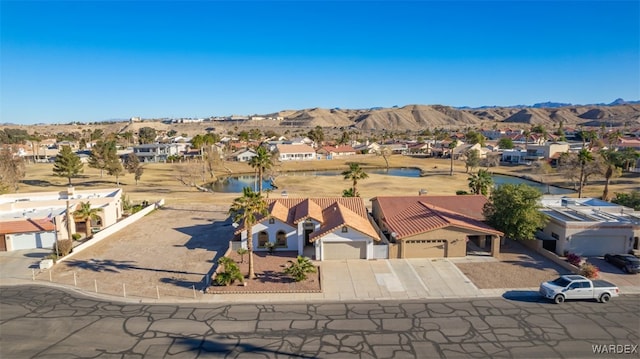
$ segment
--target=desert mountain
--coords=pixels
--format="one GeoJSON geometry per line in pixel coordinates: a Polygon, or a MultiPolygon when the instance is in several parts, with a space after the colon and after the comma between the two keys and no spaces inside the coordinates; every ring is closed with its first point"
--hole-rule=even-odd
{"type": "Polygon", "coordinates": [[[371,130],[412,131],[438,127],[466,127],[489,126],[496,123],[528,125],[556,125],[561,122],[566,126],[599,126],[603,124],[610,126],[640,126],[640,104],[627,103],[613,106],[601,105],[552,107],[545,108],[535,107],[487,107],[479,109],[459,108],[437,105],[408,105],[403,107],[383,108],[375,108],[367,110],[335,109],[327,109],[315,108],[286,113],[282,112],[277,114],[285,118],[281,125],[311,127],[347,127],[352,126],[364,130],[371,130]]]}

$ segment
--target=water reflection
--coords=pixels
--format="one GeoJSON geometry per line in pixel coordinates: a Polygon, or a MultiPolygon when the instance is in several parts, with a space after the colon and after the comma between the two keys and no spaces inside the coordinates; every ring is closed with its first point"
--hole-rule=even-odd
{"type": "MultiPolygon", "coordinates": [[[[240,175],[221,177],[209,186],[214,192],[232,193],[241,193],[244,187],[249,187],[253,189],[257,189],[257,179],[255,174],[240,175]]],[[[569,194],[575,192],[570,189],[566,189],[536,182],[521,178],[495,174],[491,176],[493,177],[495,187],[506,183],[515,184],[523,183],[531,186],[546,194],[569,194]]],[[[376,174],[394,176],[415,178],[420,177],[421,173],[420,169],[416,168],[395,168],[383,169],[366,169],[367,174],[376,174]]],[[[278,177],[321,176],[341,176],[342,171],[338,170],[324,170],[322,171],[309,171],[289,172],[281,173],[278,177]]],[[[268,175],[263,178],[263,190],[273,190],[277,189],[268,175]]]]}

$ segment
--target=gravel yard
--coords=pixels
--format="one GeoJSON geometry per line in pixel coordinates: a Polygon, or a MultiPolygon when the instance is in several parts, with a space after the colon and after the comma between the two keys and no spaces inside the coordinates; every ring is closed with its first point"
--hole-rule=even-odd
{"type": "MultiPolygon", "coordinates": [[[[251,280],[245,278],[246,286],[241,283],[236,283],[229,286],[213,286],[209,288],[208,293],[228,293],[232,292],[245,293],[267,293],[320,292],[320,269],[315,273],[310,273],[305,281],[296,282],[283,272],[287,265],[289,260],[295,260],[297,256],[297,252],[291,251],[283,251],[269,255],[264,252],[254,252],[254,271],[257,277],[251,280]]],[[[236,252],[232,252],[228,256],[238,263],[242,274],[246,275],[248,272],[248,255],[244,255],[244,263],[236,252]]]]}
{"type": "MultiPolygon", "coordinates": [[[[131,297],[156,298],[159,292],[161,297],[182,297],[193,298],[193,286],[200,291],[204,286],[204,277],[211,269],[215,260],[225,252],[232,237],[233,228],[227,220],[227,207],[210,205],[169,205],[149,214],[133,224],[74,256],[66,261],[55,265],[52,271],[52,281],[74,286],[74,272],[76,286],[87,291],[95,291],[96,284],[100,293],[131,297]]],[[[42,272],[36,279],[49,281],[49,272],[42,272]]]]}
{"type": "Polygon", "coordinates": [[[546,258],[513,241],[507,241],[501,248],[500,258],[496,261],[469,263],[454,263],[479,289],[509,288],[527,288],[538,287],[541,282],[550,280],[555,278],[561,274],[569,274],[569,272],[546,258]]]}

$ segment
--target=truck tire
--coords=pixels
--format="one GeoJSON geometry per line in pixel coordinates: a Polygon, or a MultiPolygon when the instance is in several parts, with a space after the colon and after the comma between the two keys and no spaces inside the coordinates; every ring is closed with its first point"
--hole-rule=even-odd
{"type": "Polygon", "coordinates": [[[554,297],[554,301],[556,304],[560,304],[564,302],[565,300],[565,299],[564,295],[560,294],[559,294],[554,297]]]}
{"type": "Polygon", "coordinates": [[[600,297],[600,302],[603,303],[607,303],[611,299],[611,295],[608,293],[603,293],[600,297]]]}

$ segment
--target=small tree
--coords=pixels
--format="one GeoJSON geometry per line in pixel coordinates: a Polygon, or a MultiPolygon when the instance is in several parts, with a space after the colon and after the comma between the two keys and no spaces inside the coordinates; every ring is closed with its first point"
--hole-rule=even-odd
{"type": "Polygon", "coordinates": [[[62,148],[56,157],[53,170],[54,175],[61,177],[66,177],[68,180],[68,184],[71,185],[71,178],[75,177],[79,174],[83,172],[83,164],[80,159],[78,155],[73,152],[69,146],[63,146],[62,148]]]}
{"type": "Polygon", "coordinates": [[[498,147],[501,149],[512,149],[514,148],[514,144],[512,139],[508,137],[503,137],[498,140],[498,147]]]}
{"type": "Polygon", "coordinates": [[[18,189],[18,185],[22,179],[24,179],[26,173],[25,168],[25,164],[22,157],[14,156],[10,147],[6,147],[4,148],[0,148],[0,193],[12,191],[16,192],[18,189]]]}
{"type": "Polygon", "coordinates": [[[450,162],[450,176],[453,176],[453,168],[454,154],[453,152],[454,150],[457,146],[458,142],[457,140],[453,140],[448,146],[449,150],[450,162]]]}
{"type": "Polygon", "coordinates": [[[229,285],[235,283],[235,281],[243,281],[244,279],[237,264],[229,257],[222,257],[218,260],[218,264],[223,266],[223,271],[218,273],[215,278],[216,284],[228,286],[229,285]]]}
{"type": "Polygon", "coordinates": [[[79,208],[73,213],[74,217],[80,219],[81,221],[85,221],[86,225],[85,234],[86,234],[85,238],[89,238],[91,235],[91,221],[100,219],[98,213],[103,210],[100,208],[91,208],[91,204],[88,200],[87,202],[81,202],[79,208]]]}
{"type": "Polygon", "coordinates": [[[477,174],[472,174],[468,179],[469,185],[469,189],[470,187],[472,193],[477,194],[481,194],[485,196],[488,195],[489,191],[493,184],[493,180],[490,173],[486,170],[480,169],[477,174]]]}
{"type": "Polygon", "coordinates": [[[539,210],[540,206],[539,201],[543,194],[533,187],[523,184],[504,184],[493,191],[489,200],[483,208],[483,212],[488,224],[503,232],[506,237],[518,240],[534,239],[537,229],[543,227],[547,221],[547,217],[539,210]]]}
{"type": "Polygon", "coordinates": [[[359,180],[365,179],[369,177],[367,173],[362,169],[358,163],[349,163],[349,169],[342,172],[342,174],[345,180],[351,180],[353,184],[352,187],[352,192],[353,196],[359,196],[357,189],[357,184],[359,180]]]}
{"type": "Polygon", "coordinates": [[[134,177],[136,185],[138,185],[138,182],[142,175],[144,170],[143,169],[138,158],[134,153],[131,153],[127,155],[127,156],[125,164],[125,169],[126,167],[127,172],[134,174],[134,177]]]}
{"type": "Polygon", "coordinates": [[[467,174],[471,169],[472,173],[474,169],[479,166],[480,160],[480,154],[478,150],[474,149],[466,151],[465,169],[467,174]]]}
{"type": "Polygon", "coordinates": [[[298,255],[296,261],[288,261],[289,265],[285,268],[284,273],[292,277],[296,282],[306,280],[309,273],[316,273],[317,270],[309,258],[298,255]]]}
{"type": "Polygon", "coordinates": [[[118,186],[120,185],[119,181],[119,177],[125,174],[125,172],[124,168],[122,164],[118,158],[115,158],[110,161],[107,165],[107,173],[110,175],[115,176],[116,180],[116,185],[118,186]]]}

